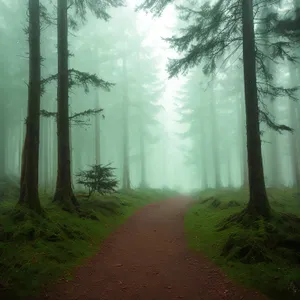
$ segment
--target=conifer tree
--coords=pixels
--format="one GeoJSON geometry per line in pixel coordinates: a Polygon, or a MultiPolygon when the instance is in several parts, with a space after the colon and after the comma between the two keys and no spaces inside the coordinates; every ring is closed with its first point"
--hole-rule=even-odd
{"type": "Polygon", "coordinates": [[[67,211],[72,211],[79,206],[72,188],[71,173],[70,139],[69,110],[69,92],[70,84],[77,84],[74,82],[70,81],[70,73],[74,73],[76,79],[81,78],[80,83],[87,88],[87,84],[91,83],[98,87],[109,88],[110,84],[107,83],[93,75],[86,74],[75,70],[69,70],[68,65],[69,52],[68,47],[68,34],[69,22],[75,29],[78,25],[77,20],[85,21],[87,9],[91,10],[98,18],[108,21],[110,17],[107,12],[107,8],[119,6],[123,4],[122,0],[111,0],[107,1],[99,0],[95,1],[87,0],[72,0],[68,2],[67,0],[57,0],[57,26],[58,48],[58,71],[57,78],[58,82],[57,93],[57,123],[58,145],[58,169],[57,174],[56,189],[54,197],[54,201],[60,203],[67,211]],[[74,9],[75,16],[68,16],[68,9],[74,9]]]}
{"type": "Polygon", "coordinates": [[[33,210],[38,213],[42,212],[38,191],[39,155],[40,116],[41,75],[41,68],[40,64],[41,60],[40,47],[40,0],[29,0],[28,6],[29,16],[29,25],[28,29],[29,43],[29,73],[28,96],[28,107],[26,123],[26,134],[23,148],[20,187],[19,205],[25,206],[33,210]]]}
{"type": "MultiPolygon", "coordinates": [[[[279,0],[219,0],[211,4],[207,2],[201,5],[194,1],[189,1],[185,6],[181,5],[177,7],[182,20],[188,23],[180,36],[174,36],[166,39],[172,48],[185,55],[178,59],[170,60],[168,66],[169,76],[173,77],[181,73],[185,74],[189,69],[202,64],[204,73],[209,75],[214,73],[220,61],[224,59],[224,55],[230,51],[230,55],[225,60],[235,55],[242,46],[244,73],[244,86],[246,117],[247,141],[248,168],[250,197],[246,212],[256,216],[270,217],[271,211],[266,191],[263,169],[260,130],[259,123],[263,121],[276,130],[292,130],[286,126],[277,124],[268,118],[268,114],[259,107],[259,94],[263,96],[270,93],[276,96],[292,96],[294,89],[285,89],[274,85],[268,71],[268,66],[264,63],[265,55],[257,46],[255,39],[253,10],[257,11],[272,3],[279,3],[279,0]]],[[[163,10],[173,0],[146,0],[136,9],[143,9],[151,12],[158,17],[163,10]]],[[[273,57],[291,58],[288,44],[275,41],[268,44],[273,57]]]]}

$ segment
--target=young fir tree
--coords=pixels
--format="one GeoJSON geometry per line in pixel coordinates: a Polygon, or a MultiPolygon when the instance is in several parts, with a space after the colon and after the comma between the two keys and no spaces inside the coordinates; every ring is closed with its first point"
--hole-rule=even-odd
{"type": "Polygon", "coordinates": [[[39,0],[29,0],[28,6],[29,16],[29,26],[28,30],[29,42],[29,73],[28,96],[28,109],[26,123],[26,134],[23,147],[21,176],[20,185],[20,193],[18,205],[25,206],[40,214],[42,210],[39,198],[38,189],[39,154],[40,115],[41,76],[41,69],[40,64],[41,60],[40,47],[40,4],[39,0]]]}
{"type": "MultiPolygon", "coordinates": [[[[267,114],[259,108],[257,77],[263,78],[263,83],[259,87],[262,94],[271,93],[278,95],[290,95],[292,91],[277,87],[271,84],[270,80],[266,81],[266,67],[263,62],[262,52],[257,50],[255,42],[254,22],[253,9],[258,10],[276,1],[272,0],[255,1],[249,0],[219,0],[212,4],[206,3],[201,6],[193,1],[189,1],[187,6],[178,6],[182,19],[188,23],[181,36],[176,36],[166,39],[175,50],[186,55],[179,59],[170,60],[168,67],[170,78],[180,73],[186,73],[188,69],[198,65],[204,63],[203,71],[207,74],[213,74],[219,61],[229,49],[234,49],[234,54],[242,45],[244,73],[244,86],[246,117],[247,143],[248,167],[250,198],[245,212],[255,216],[270,217],[271,211],[265,187],[260,134],[260,120],[277,129],[288,129],[287,126],[277,126],[269,119],[267,114]]],[[[146,0],[137,8],[151,11],[156,15],[160,15],[163,10],[173,0],[146,0]]],[[[288,45],[278,42],[273,42],[269,46],[276,57],[288,55],[288,45]]]]}

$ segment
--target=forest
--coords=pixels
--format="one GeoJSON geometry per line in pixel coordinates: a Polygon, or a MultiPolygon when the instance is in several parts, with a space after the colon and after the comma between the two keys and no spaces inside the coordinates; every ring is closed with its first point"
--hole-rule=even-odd
{"type": "Polygon", "coordinates": [[[0,0],[0,299],[7,299],[206,299],[300,299],[300,119],[299,90],[300,0],[0,0]]]}

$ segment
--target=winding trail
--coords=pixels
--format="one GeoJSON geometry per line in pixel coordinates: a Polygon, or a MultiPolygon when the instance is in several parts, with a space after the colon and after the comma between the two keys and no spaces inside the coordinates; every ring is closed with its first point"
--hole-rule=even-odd
{"type": "Polygon", "coordinates": [[[146,206],[137,212],[123,225],[106,240],[97,255],[75,270],[73,281],[60,283],[48,294],[43,295],[38,299],[61,300],[73,300],[77,299],[90,300],[169,300],[177,299],[198,300],[218,300],[222,299],[235,300],[264,300],[268,299],[255,292],[236,286],[212,263],[202,256],[191,252],[187,249],[184,233],[184,212],[191,203],[189,198],[179,197],[146,206]]]}

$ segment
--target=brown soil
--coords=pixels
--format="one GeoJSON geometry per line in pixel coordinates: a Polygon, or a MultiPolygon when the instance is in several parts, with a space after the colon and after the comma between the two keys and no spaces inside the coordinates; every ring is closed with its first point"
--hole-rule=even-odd
{"type": "Polygon", "coordinates": [[[184,213],[191,201],[181,197],[146,206],[135,214],[122,226],[105,241],[98,254],[91,259],[84,265],[75,270],[73,281],[63,282],[57,285],[54,290],[41,296],[40,299],[61,300],[73,300],[77,299],[90,300],[170,300],[176,299],[199,300],[218,300],[222,299],[235,300],[264,300],[268,299],[257,293],[235,285],[211,262],[203,256],[191,253],[187,248],[185,240],[183,223],[184,213]]]}

